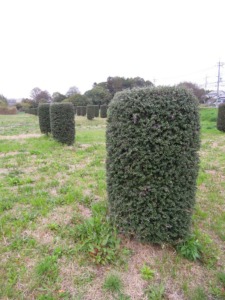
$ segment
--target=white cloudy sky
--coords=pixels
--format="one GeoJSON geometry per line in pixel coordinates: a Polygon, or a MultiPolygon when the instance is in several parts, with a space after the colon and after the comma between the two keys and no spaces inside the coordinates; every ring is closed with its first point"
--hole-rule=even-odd
{"type": "Polygon", "coordinates": [[[56,91],[64,93],[72,86],[77,86],[82,93],[91,88],[94,82],[106,81],[107,76],[142,77],[146,80],[155,80],[156,85],[174,84],[186,80],[204,84],[204,78],[208,75],[208,83],[216,82],[217,70],[216,65],[219,60],[225,61],[225,2],[221,0],[107,0],[0,0],[0,93],[9,98],[28,97],[32,88],[38,87],[51,93],[56,91]]]}

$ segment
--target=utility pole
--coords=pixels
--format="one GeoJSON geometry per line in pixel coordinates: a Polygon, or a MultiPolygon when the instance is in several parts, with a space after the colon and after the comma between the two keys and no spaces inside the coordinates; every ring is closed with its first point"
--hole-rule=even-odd
{"type": "Polygon", "coordinates": [[[220,76],[220,68],[223,67],[224,63],[219,61],[218,64],[218,71],[217,86],[217,101],[219,98],[219,91],[220,83],[222,80],[220,76]]]}
{"type": "Polygon", "coordinates": [[[205,80],[205,90],[207,90],[207,88],[208,80],[207,82],[208,77],[206,75],[205,80]]]}

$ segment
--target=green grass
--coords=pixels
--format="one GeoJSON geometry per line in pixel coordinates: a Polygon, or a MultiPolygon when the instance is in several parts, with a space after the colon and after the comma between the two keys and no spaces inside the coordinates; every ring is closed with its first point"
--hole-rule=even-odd
{"type": "Polygon", "coordinates": [[[113,293],[120,293],[123,287],[123,284],[120,278],[117,274],[110,274],[105,278],[103,286],[104,289],[113,293]]]}
{"type": "Polygon", "coordinates": [[[51,138],[40,134],[37,116],[22,114],[7,116],[0,116],[0,269],[0,299],[127,299],[166,299],[173,293],[181,295],[181,299],[224,299],[225,231],[225,205],[224,201],[225,189],[225,135],[216,129],[217,109],[200,109],[201,117],[201,132],[202,140],[200,154],[200,170],[198,179],[197,200],[193,217],[192,234],[182,246],[181,253],[169,245],[145,245],[118,235],[108,220],[105,162],[106,157],[105,138],[106,120],[97,118],[90,122],[84,117],[76,117],[76,141],[74,146],[65,146],[56,142],[51,138]]]}

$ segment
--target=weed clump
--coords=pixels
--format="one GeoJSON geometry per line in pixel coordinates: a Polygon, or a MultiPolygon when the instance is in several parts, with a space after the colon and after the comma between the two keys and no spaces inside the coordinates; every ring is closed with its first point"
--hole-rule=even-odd
{"type": "Polygon", "coordinates": [[[198,171],[198,152],[200,144],[199,134],[200,128],[199,120],[198,103],[195,97],[186,89],[170,87],[146,88],[121,92],[116,94],[109,107],[106,138],[107,136],[107,186],[110,214],[112,220],[122,232],[132,235],[136,235],[139,239],[156,243],[177,241],[186,237],[190,229],[193,206],[195,202],[196,182],[198,171]]]}
{"type": "Polygon", "coordinates": [[[80,224],[76,226],[75,231],[75,240],[80,243],[77,249],[88,256],[94,263],[99,264],[106,264],[115,262],[119,255],[120,249],[120,239],[118,238],[116,229],[112,226],[107,218],[106,214],[105,207],[101,206],[101,207],[98,206],[93,209],[93,216],[85,220],[80,224]]]}

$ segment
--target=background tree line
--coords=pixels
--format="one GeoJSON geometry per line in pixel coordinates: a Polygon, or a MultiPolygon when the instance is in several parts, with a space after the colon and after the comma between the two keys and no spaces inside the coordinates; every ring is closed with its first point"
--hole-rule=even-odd
{"type": "MultiPolygon", "coordinates": [[[[143,78],[139,77],[131,78],[127,78],[117,76],[113,77],[108,77],[106,81],[98,83],[95,82],[90,90],[87,91],[83,94],[80,93],[79,89],[75,86],[70,87],[66,94],[62,94],[59,92],[54,92],[51,96],[48,91],[42,90],[38,87],[33,88],[30,94],[30,98],[25,98],[19,103],[17,103],[17,109],[25,110],[29,108],[38,108],[39,103],[62,102],[71,102],[75,106],[85,106],[89,104],[98,105],[109,104],[116,92],[126,89],[138,88],[145,87],[154,86],[152,82],[148,80],[145,81],[143,78]]],[[[204,103],[206,92],[204,89],[200,88],[197,84],[189,82],[182,82],[177,85],[179,87],[184,87],[190,90],[198,99],[200,103],[204,103]]],[[[7,99],[2,95],[0,95],[0,106],[7,106],[7,99]]]]}

